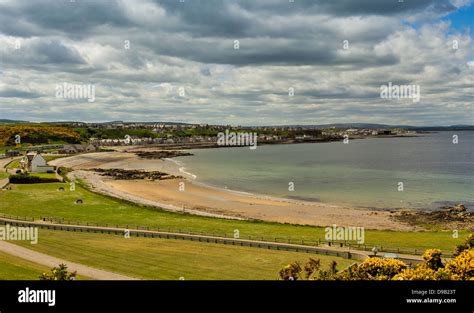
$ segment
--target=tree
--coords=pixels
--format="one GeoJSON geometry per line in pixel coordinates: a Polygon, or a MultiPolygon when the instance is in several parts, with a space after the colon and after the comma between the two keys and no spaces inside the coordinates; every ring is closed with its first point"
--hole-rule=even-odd
{"type": "Polygon", "coordinates": [[[59,267],[53,267],[51,270],[51,274],[46,272],[40,275],[40,280],[49,280],[62,281],[66,281],[75,280],[76,275],[76,271],[72,272],[68,272],[67,269],[67,265],[63,264],[60,264],[59,267]]]}

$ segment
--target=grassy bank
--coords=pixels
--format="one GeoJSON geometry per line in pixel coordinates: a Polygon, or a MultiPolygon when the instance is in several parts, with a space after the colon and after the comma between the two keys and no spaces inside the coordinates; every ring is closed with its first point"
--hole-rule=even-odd
{"type": "MultiPolygon", "coordinates": [[[[241,238],[273,240],[298,242],[324,240],[325,231],[323,227],[303,226],[265,222],[239,221],[195,216],[187,214],[173,213],[147,207],[140,206],[94,193],[76,184],[75,191],[70,191],[67,183],[50,183],[48,184],[18,185],[12,185],[12,190],[0,191],[0,213],[38,218],[43,217],[54,217],[84,223],[97,223],[101,225],[128,227],[137,226],[146,226],[163,230],[179,231],[232,236],[237,229],[241,238]],[[74,204],[77,199],[83,200],[84,204],[74,204]],[[58,187],[63,187],[66,191],[58,191],[58,187]]],[[[365,241],[367,246],[377,246],[397,248],[415,248],[421,250],[429,248],[439,248],[450,253],[455,246],[467,235],[466,231],[459,231],[459,238],[453,238],[451,232],[432,231],[422,232],[402,232],[365,230],[365,241]]]]}
{"type": "Polygon", "coordinates": [[[9,163],[6,167],[8,169],[16,169],[20,168],[20,164],[19,159],[16,159],[9,163]]]}
{"type": "Polygon", "coordinates": [[[127,239],[121,236],[86,233],[76,233],[57,231],[40,230],[38,244],[32,246],[27,242],[13,242],[24,247],[73,262],[79,263],[93,267],[144,279],[177,280],[181,277],[187,280],[201,280],[205,279],[220,280],[229,280],[252,279],[259,280],[278,279],[278,272],[281,267],[293,261],[305,262],[310,256],[321,259],[325,268],[331,260],[335,260],[341,268],[348,267],[353,261],[340,258],[291,252],[277,251],[253,248],[175,240],[144,238],[131,238],[127,239]]]}

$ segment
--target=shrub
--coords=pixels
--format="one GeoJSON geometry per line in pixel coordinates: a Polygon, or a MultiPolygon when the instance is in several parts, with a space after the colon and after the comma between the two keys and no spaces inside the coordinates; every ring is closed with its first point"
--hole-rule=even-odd
{"type": "MultiPolygon", "coordinates": [[[[353,264],[349,267],[341,271],[337,271],[335,262],[333,262],[328,270],[320,270],[320,264],[319,260],[310,259],[308,263],[304,266],[305,276],[301,276],[302,269],[300,265],[296,262],[286,266],[280,271],[280,276],[283,280],[304,278],[311,280],[474,280],[474,249],[468,248],[461,251],[454,259],[443,265],[441,256],[442,256],[441,250],[437,249],[427,249],[423,255],[423,262],[417,265],[413,268],[408,268],[404,262],[393,259],[382,259],[374,257],[367,259],[360,264],[353,264]]],[[[472,234],[468,238],[468,247],[472,247],[472,234]]]]}
{"type": "Polygon", "coordinates": [[[441,256],[442,254],[441,250],[437,249],[429,249],[424,252],[423,257],[427,267],[435,271],[443,267],[441,256]]]}
{"type": "Polygon", "coordinates": [[[55,178],[44,178],[35,176],[31,176],[27,174],[17,174],[13,175],[10,175],[9,178],[10,183],[15,184],[27,184],[44,183],[48,183],[57,182],[59,181],[55,178]]]}
{"type": "Polygon", "coordinates": [[[393,277],[393,280],[437,280],[438,278],[436,274],[437,272],[430,268],[426,266],[421,266],[421,265],[411,269],[406,269],[393,277]]]}
{"type": "Polygon", "coordinates": [[[46,273],[46,272],[40,275],[40,280],[49,280],[62,281],[66,281],[75,280],[76,275],[76,271],[74,272],[68,272],[67,270],[67,266],[64,264],[60,264],[59,267],[54,267],[52,268],[50,273],[46,273]]]}
{"type": "Polygon", "coordinates": [[[474,250],[465,250],[454,259],[448,262],[445,267],[446,272],[450,275],[452,279],[459,280],[474,280],[474,250]]]}
{"type": "Polygon", "coordinates": [[[285,266],[280,270],[279,275],[283,280],[299,280],[302,269],[298,262],[294,262],[285,266]]]}
{"type": "Polygon", "coordinates": [[[360,277],[371,280],[373,279],[378,280],[385,280],[390,279],[401,272],[407,268],[407,265],[401,261],[389,258],[385,259],[375,258],[376,257],[367,259],[362,263],[355,269],[356,275],[360,277]]]}

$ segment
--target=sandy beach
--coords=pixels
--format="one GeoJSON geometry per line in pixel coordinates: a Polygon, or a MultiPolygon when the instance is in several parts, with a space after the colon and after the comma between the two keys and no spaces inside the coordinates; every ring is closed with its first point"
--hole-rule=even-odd
{"type": "Polygon", "coordinates": [[[119,152],[102,152],[77,155],[52,161],[51,165],[68,167],[75,170],[70,174],[87,182],[95,191],[139,203],[159,207],[173,211],[184,211],[189,213],[217,217],[245,219],[256,219],[276,222],[322,226],[329,226],[335,224],[342,226],[357,226],[372,229],[413,230],[413,227],[391,219],[392,213],[385,211],[345,207],[332,204],[271,197],[216,188],[193,182],[191,177],[182,173],[178,164],[170,160],[159,160],[141,159],[133,153],[119,152]],[[182,176],[184,178],[158,181],[144,180],[115,180],[87,170],[92,168],[138,170],[159,171],[182,176]]]}

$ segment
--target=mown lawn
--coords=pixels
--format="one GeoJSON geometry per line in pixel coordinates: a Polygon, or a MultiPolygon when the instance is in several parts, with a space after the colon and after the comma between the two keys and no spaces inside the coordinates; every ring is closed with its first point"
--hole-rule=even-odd
{"type": "Polygon", "coordinates": [[[194,242],[181,240],[131,237],[127,239],[116,235],[40,230],[38,244],[32,245],[27,242],[12,242],[27,248],[70,261],[142,279],[177,280],[181,277],[187,280],[273,280],[278,279],[278,273],[281,267],[297,260],[303,264],[310,257],[319,258],[326,269],[330,261],[335,260],[341,269],[346,267],[355,261],[341,258],[312,254],[280,251],[207,243],[194,242]]]}
{"type": "Polygon", "coordinates": [[[34,173],[29,173],[30,176],[35,176],[43,178],[56,178],[56,177],[55,173],[40,173],[32,172],[34,173]]]}
{"type": "MultiPolygon", "coordinates": [[[[158,227],[162,230],[181,231],[210,234],[233,236],[237,229],[241,238],[273,240],[298,242],[324,240],[325,231],[323,227],[304,226],[254,221],[240,221],[203,217],[163,211],[158,209],[140,206],[94,193],[76,184],[75,191],[70,191],[68,183],[47,183],[49,184],[12,185],[12,190],[0,191],[0,212],[16,216],[25,216],[37,218],[44,217],[55,217],[83,223],[96,223],[103,225],[126,227],[141,226],[158,227]],[[74,204],[77,199],[83,200],[84,204],[74,204]],[[63,187],[66,191],[58,191],[58,187],[63,187]]],[[[458,243],[467,235],[468,231],[459,231],[459,238],[453,238],[451,232],[436,231],[416,232],[404,232],[365,230],[365,242],[368,247],[375,246],[398,248],[415,248],[419,250],[430,248],[438,248],[450,253],[458,243]]]]}
{"type": "Polygon", "coordinates": [[[0,280],[38,280],[40,275],[45,272],[50,270],[46,267],[14,256],[2,252],[0,252],[0,280]]]}

